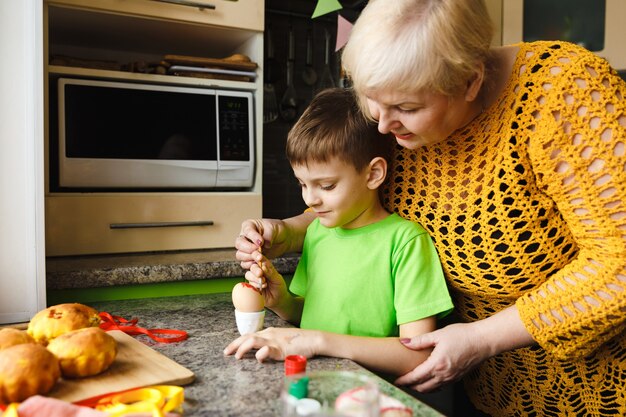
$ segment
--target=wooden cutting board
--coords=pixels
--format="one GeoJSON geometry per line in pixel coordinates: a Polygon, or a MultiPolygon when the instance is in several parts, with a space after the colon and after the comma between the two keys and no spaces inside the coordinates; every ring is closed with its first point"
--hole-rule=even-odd
{"type": "Polygon", "coordinates": [[[60,379],[48,396],[71,402],[75,402],[108,393],[152,385],[185,385],[193,382],[195,376],[192,372],[179,364],[126,334],[117,330],[107,332],[118,341],[118,353],[114,362],[108,370],[101,374],[91,377],[75,379],[60,379]]]}

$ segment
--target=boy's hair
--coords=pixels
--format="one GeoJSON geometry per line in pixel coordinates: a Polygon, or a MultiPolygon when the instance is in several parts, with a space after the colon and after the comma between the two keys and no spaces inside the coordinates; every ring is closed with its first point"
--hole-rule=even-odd
{"type": "Polygon", "coordinates": [[[340,88],[331,88],[322,91],[315,96],[300,118],[289,131],[286,147],[286,155],[291,165],[306,165],[309,161],[327,162],[335,157],[354,166],[359,172],[367,166],[374,157],[382,157],[389,161],[393,142],[389,135],[384,135],[379,132],[376,124],[366,118],[360,110],[356,97],[350,89],[340,88]]]}
{"type": "Polygon", "coordinates": [[[390,89],[396,91],[417,92],[424,89],[452,96],[463,90],[481,65],[486,65],[491,54],[490,47],[494,29],[483,0],[370,0],[351,29],[350,38],[343,51],[342,64],[352,81],[353,87],[358,94],[363,111],[369,116],[365,101],[364,93],[381,89],[390,89]]]}

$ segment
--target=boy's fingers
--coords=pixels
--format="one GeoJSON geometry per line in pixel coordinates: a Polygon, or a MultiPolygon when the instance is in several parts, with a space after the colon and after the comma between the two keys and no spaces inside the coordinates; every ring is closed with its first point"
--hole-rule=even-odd
{"type": "Polygon", "coordinates": [[[244,276],[246,280],[256,287],[260,289],[264,288],[267,286],[265,282],[265,278],[262,270],[259,266],[255,264],[251,268],[250,270],[246,272],[244,276]]]}
{"type": "Polygon", "coordinates": [[[242,337],[239,337],[232,342],[225,348],[223,352],[225,356],[229,356],[233,354],[237,349],[239,346],[241,342],[242,337]]]}
{"type": "Polygon", "coordinates": [[[245,270],[251,269],[249,268],[256,263],[253,262],[253,261],[241,261],[240,264],[241,268],[245,270]]]}
{"type": "Polygon", "coordinates": [[[264,362],[266,360],[270,358],[270,347],[266,345],[262,347],[257,351],[255,355],[256,359],[260,362],[264,362]]]}
{"type": "Polygon", "coordinates": [[[236,352],[235,356],[237,359],[241,359],[245,354],[251,350],[262,346],[262,344],[256,345],[258,344],[257,337],[256,337],[252,335],[246,335],[248,336],[239,347],[236,352]]]}
{"type": "Polygon", "coordinates": [[[276,270],[272,262],[266,258],[261,264],[261,268],[265,275],[271,279],[273,277],[280,274],[276,271],[276,270]]]}
{"type": "Polygon", "coordinates": [[[263,362],[269,359],[274,360],[283,360],[284,356],[281,350],[275,346],[269,345],[269,344],[260,348],[255,355],[259,362],[263,362]]]}

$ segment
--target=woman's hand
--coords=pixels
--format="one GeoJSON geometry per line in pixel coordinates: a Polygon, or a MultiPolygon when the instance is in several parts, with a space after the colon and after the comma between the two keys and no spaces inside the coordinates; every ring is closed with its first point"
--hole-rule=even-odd
{"type": "Polygon", "coordinates": [[[471,324],[452,324],[438,330],[408,339],[401,340],[405,346],[413,350],[419,350],[433,348],[429,357],[412,371],[397,379],[395,383],[399,385],[407,385],[419,392],[430,392],[459,379],[471,369],[490,356],[486,347],[482,345],[481,340],[471,328],[471,324]]]}
{"type": "Polygon", "coordinates": [[[248,219],[243,222],[241,227],[240,234],[235,241],[236,253],[236,259],[240,261],[242,268],[248,269],[255,264],[258,252],[262,252],[271,258],[281,255],[286,252],[285,240],[287,236],[286,228],[282,220],[272,219],[248,219]]]}
{"type": "Polygon", "coordinates": [[[234,354],[237,359],[241,359],[246,353],[254,349],[258,349],[255,355],[256,359],[260,362],[264,362],[268,359],[277,360],[284,360],[286,356],[294,354],[302,355],[308,358],[315,356],[314,341],[314,331],[300,329],[298,328],[268,328],[252,334],[241,336],[229,344],[224,351],[224,356],[229,356],[234,354]]]}
{"type": "Polygon", "coordinates": [[[236,253],[236,259],[240,261],[242,268],[248,270],[255,262],[255,257],[254,252],[261,252],[266,256],[271,259],[289,252],[301,251],[307,226],[314,220],[315,214],[311,212],[305,212],[297,216],[283,220],[271,219],[250,219],[243,222],[240,230],[240,234],[235,241],[236,253]]]}
{"type": "Polygon", "coordinates": [[[448,383],[458,380],[469,371],[483,361],[502,352],[531,345],[535,343],[530,335],[521,322],[517,308],[513,305],[485,319],[469,323],[455,323],[435,331],[414,337],[403,344],[410,349],[417,350],[428,348],[433,348],[429,358],[412,371],[397,379],[395,383],[401,385],[408,385],[420,392],[428,392],[433,391],[448,383]]]}

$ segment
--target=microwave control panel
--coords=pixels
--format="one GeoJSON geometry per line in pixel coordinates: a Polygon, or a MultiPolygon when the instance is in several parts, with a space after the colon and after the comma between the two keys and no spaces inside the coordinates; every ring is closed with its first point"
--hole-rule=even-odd
{"type": "Polygon", "coordinates": [[[219,127],[220,132],[219,139],[219,159],[222,161],[249,161],[252,150],[251,131],[253,125],[252,110],[252,95],[246,96],[218,95],[219,127]]]}

